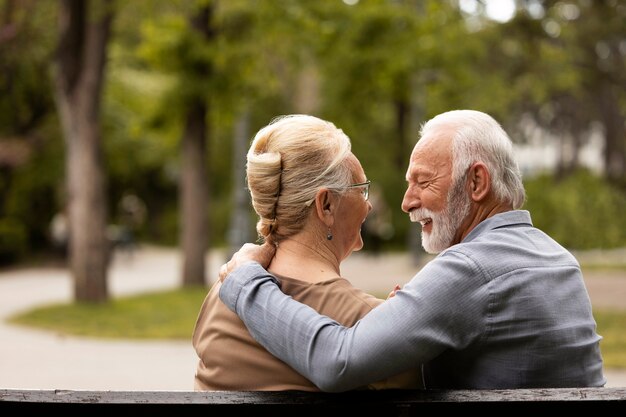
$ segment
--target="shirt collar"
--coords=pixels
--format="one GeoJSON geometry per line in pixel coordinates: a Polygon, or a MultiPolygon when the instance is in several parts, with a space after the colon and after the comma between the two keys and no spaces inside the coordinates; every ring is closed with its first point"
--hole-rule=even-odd
{"type": "Polygon", "coordinates": [[[522,224],[528,226],[533,226],[530,214],[527,210],[513,210],[497,214],[484,220],[475,227],[465,238],[462,242],[470,242],[482,234],[494,229],[513,226],[522,224]]]}

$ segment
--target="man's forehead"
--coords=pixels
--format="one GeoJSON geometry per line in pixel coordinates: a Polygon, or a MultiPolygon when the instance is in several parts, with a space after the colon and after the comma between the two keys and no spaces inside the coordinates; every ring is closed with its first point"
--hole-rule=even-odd
{"type": "Polygon", "coordinates": [[[427,152],[423,152],[424,150],[416,149],[412,155],[406,175],[407,179],[411,177],[417,176],[419,174],[425,174],[434,170],[436,165],[438,164],[434,157],[429,157],[427,152]]]}
{"type": "Polygon", "coordinates": [[[439,129],[435,131],[429,132],[420,139],[415,146],[411,156],[411,160],[439,158],[443,157],[448,158],[451,152],[452,135],[450,131],[449,131],[439,129]]]}
{"type": "Polygon", "coordinates": [[[455,134],[456,130],[454,126],[449,124],[444,125],[437,125],[432,127],[423,133],[422,137],[418,141],[415,147],[416,149],[431,146],[442,146],[450,143],[453,135],[455,134]]]}
{"type": "Polygon", "coordinates": [[[426,172],[434,170],[439,166],[443,164],[449,164],[451,161],[451,142],[452,138],[450,130],[438,129],[426,133],[415,146],[411,155],[410,162],[407,172],[407,179],[411,176],[415,175],[419,172],[426,172]]]}

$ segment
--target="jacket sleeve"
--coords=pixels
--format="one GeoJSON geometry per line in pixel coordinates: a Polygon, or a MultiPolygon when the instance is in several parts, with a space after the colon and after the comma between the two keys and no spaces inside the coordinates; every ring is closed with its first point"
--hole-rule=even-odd
{"type": "Polygon", "coordinates": [[[290,365],[324,391],[337,392],[353,389],[384,379],[416,367],[440,354],[444,349],[464,347],[479,334],[480,305],[466,284],[467,262],[457,259],[446,262],[446,268],[433,261],[418,274],[395,296],[371,311],[351,328],[343,327],[333,320],[319,314],[311,308],[294,300],[281,292],[274,277],[256,263],[247,264],[235,270],[224,282],[220,291],[221,300],[243,320],[253,337],[269,351],[290,365]],[[442,288],[442,275],[465,277],[446,282],[442,288]]]}

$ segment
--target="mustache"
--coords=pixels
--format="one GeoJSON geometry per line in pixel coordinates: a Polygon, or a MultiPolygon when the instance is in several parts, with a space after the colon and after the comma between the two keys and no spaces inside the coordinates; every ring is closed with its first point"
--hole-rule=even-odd
{"type": "Polygon", "coordinates": [[[411,222],[418,222],[422,219],[427,218],[431,218],[435,217],[435,213],[427,209],[423,208],[419,209],[415,209],[409,212],[409,217],[411,222]]]}

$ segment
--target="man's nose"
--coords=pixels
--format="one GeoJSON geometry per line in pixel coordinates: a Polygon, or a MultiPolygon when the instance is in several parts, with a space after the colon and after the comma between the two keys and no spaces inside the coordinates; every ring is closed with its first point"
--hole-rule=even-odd
{"type": "Polygon", "coordinates": [[[414,209],[419,208],[419,196],[416,187],[409,186],[405,192],[401,207],[404,212],[407,213],[414,209]]]}

